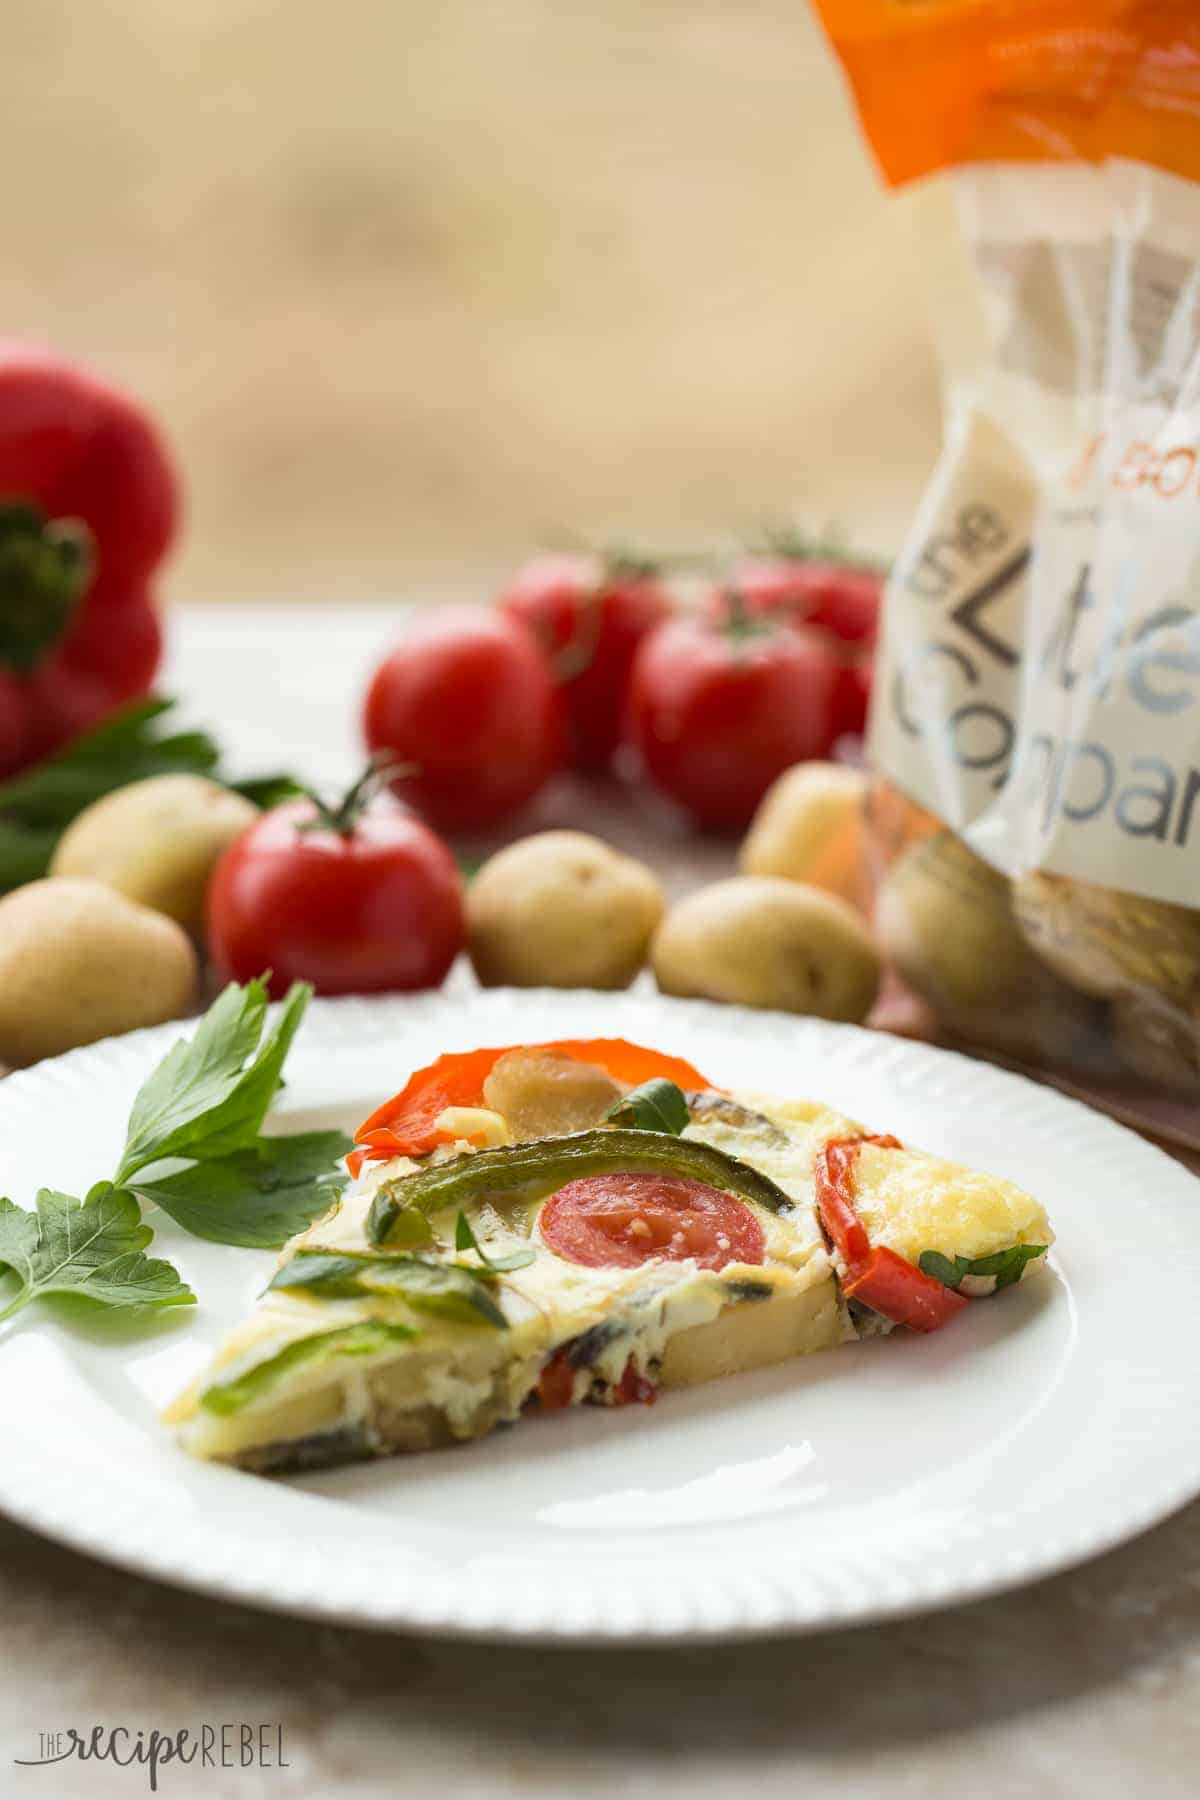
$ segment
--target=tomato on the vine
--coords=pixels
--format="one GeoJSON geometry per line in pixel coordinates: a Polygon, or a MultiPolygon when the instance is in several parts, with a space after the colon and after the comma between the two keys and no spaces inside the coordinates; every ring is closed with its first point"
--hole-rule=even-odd
{"type": "Polygon", "coordinates": [[[827,558],[814,558],[806,554],[779,554],[743,558],[733,569],[730,580],[752,613],[783,617],[794,623],[821,627],[846,644],[873,646],[877,635],[883,588],[883,575],[873,567],[827,558]]]}
{"type": "Polygon", "coordinates": [[[644,641],[633,667],[628,728],[652,780],[701,824],[714,829],[740,829],[747,824],[770,784],[793,763],[825,756],[837,732],[841,665],[820,634],[750,615],[736,605],[718,617],[679,619],[661,626],[644,641]]]}
{"type": "Polygon", "coordinates": [[[243,982],[270,970],[270,991],[279,998],[294,980],[306,980],[322,994],[404,991],[440,985],[465,937],[462,883],[455,860],[442,841],[389,797],[370,798],[380,778],[373,768],[335,808],[309,795],[286,801],[252,824],[221,854],[207,895],[207,937],[212,958],[222,976],[243,982]]]}
{"type": "Polygon", "coordinates": [[[655,562],[618,551],[605,555],[547,553],[523,565],[499,598],[499,607],[533,631],[559,680],[565,700],[572,762],[581,769],[604,768],[620,742],[630,673],[638,645],[650,630],[672,614],[673,603],[655,562]]]}
{"type": "Polygon", "coordinates": [[[811,546],[793,534],[781,533],[769,538],[765,552],[744,556],[732,569],[728,586],[715,590],[708,600],[708,615],[719,619],[727,615],[731,590],[749,615],[803,627],[827,635],[828,649],[841,665],[833,737],[864,733],[871,694],[874,655],[882,604],[884,576],[875,566],[855,562],[832,549],[811,546]]]}
{"type": "Polygon", "coordinates": [[[562,702],[551,673],[532,632],[502,613],[477,607],[430,608],[374,673],[366,699],[363,725],[369,750],[387,755],[398,767],[392,790],[441,830],[466,831],[489,827],[529,802],[562,761],[563,752],[562,702]]]}

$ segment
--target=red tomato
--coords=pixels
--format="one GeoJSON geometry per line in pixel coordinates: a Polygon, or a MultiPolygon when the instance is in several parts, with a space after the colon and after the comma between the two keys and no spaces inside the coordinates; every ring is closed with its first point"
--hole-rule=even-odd
{"type": "Polygon", "coordinates": [[[681,1177],[636,1173],[585,1177],[567,1184],[549,1199],[541,1212],[540,1227],[543,1240],[556,1255],[579,1265],[633,1267],[655,1258],[671,1261],[695,1260],[701,1268],[719,1270],[731,1262],[762,1264],[766,1240],[761,1226],[749,1208],[732,1196],[704,1183],[681,1177]]]}
{"type": "Polygon", "coordinates": [[[837,724],[834,738],[844,734],[861,735],[865,732],[872,690],[873,668],[870,656],[867,654],[845,664],[841,669],[835,711],[837,724]]]}
{"type": "Polygon", "coordinates": [[[653,781],[702,825],[717,829],[740,829],[748,823],[764,793],[779,774],[796,762],[826,756],[836,734],[840,666],[818,634],[765,621],[737,625],[702,619],[678,619],[659,627],[642,643],[631,680],[629,729],[653,781]]]}
{"type": "Polygon", "coordinates": [[[871,691],[873,657],[881,609],[884,577],[872,568],[830,558],[814,559],[798,550],[796,554],[780,553],[745,558],[734,568],[728,586],[714,591],[708,600],[707,615],[719,620],[728,617],[730,589],[737,594],[751,616],[767,617],[829,633],[831,651],[842,663],[836,703],[833,740],[842,735],[860,735],[865,731],[871,691]]]}
{"type": "Polygon", "coordinates": [[[811,560],[806,557],[779,555],[747,558],[734,568],[729,585],[742,595],[751,612],[766,615],[783,615],[793,622],[822,627],[844,642],[872,645],[876,638],[883,591],[883,576],[871,568],[833,560],[811,560]]]}
{"type": "Polygon", "coordinates": [[[473,607],[431,608],[375,672],[365,701],[364,728],[368,747],[412,768],[392,781],[392,789],[441,829],[464,831],[490,826],[529,802],[563,759],[562,703],[551,674],[532,634],[506,615],[473,607]]]}
{"type": "Polygon", "coordinates": [[[572,760],[580,769],[604,768],[620,742],[631,667],[641,638],[673,612],[672,599],[649,565],[575,554],[539,556],[521,568],[500,598],[499,606],[534,632],[559,679],[566,704],[572,760]]]}
{"type": "Polygon", "coordinates": [[[439,838],[389,800],[378,801],[349,820],[343,830],[309,798],[298,798],[265,813],[225,850],[216,866],[208,892],[207,923],[209,950],[221,974],[243,982],[270,969],[270,991],[278,998],[294,980],[307,980],[322,994],[411,990],[436,986],[443,980],[464,939],[462,885],[454,859],[439,838]]]}

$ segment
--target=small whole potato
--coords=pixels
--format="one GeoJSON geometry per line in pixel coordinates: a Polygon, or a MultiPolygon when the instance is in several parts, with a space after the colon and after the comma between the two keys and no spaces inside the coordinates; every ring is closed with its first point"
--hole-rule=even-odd
{"type": "Polygon", "coordinates": [[[667,993],[784,1010],[839,1021],[860,1022],[876,998],[880,976],[879,957],[864,924],[848,903],[818,888],[778,877],[740,876],[723,880],[689,895],[671,909],[654,938],[650,956],[659,987],[667,993]]]}
{"type": "Polygon", "coordinates": [[[485,863],[469,886],[466,902],[469,956],[482,985],[626,988],[646,961],[650,939],[664,912],[664,897],[658,880],[646,866],[587,834],[562,830],[535,834],[499,851],[485,863]]]}
{"type": "Polygon", "coordinates": [[[1100,1029],[1095,1008],[1058,978],[1034,955],[1017,922],[1009,878],[978,857],[953,833],[943,830],[912,845],[892,866],[878,893],[875,917],[876,933],[883,956],[958,1036],[1015,1056],[1076,1057],[1082,1045],[1100,1029]]]}
{"type": "Polygon", "coordinates": [[[878,940],[884,954],[910,986],[940,1010],[960,1014],[1006,1003],[1014,991],[1035,985],[1041,971],[1016,923],[1008,878],[977,856],[952,832],[943,831],[912,846],[893,864],[879,891],[875,915],[878,940]]]}
{"type": "Polygon", "coordinates": [[[1135,992],[1158,997],[1187,1011],[1200,1010],[1200,912],[1051,873],[1032,872],[1018,879],[1014,887],[1015,913],[1022,931],[1040,958],[1081,992],[1104,998],[1135,992]]]}
{"type": "Polygon", "coordinates": [[[187,933],[177,923],[94,880],[50,877],[28,884],[0,899],[0,1062],[19,1067],[113,1034],[174,1019],[186,1011],[197,983],[197,956],[187,933]]]}
{"type": "Polygon", "coordinates": [[[1161,997],[1130,993],[1115,998],[1112,1009],[1112,1039],[1124,1067],[1144,1081],[1170,1093],[1194,1097],[1200,1094],[1200,1019],[1171,1007],[1161,997]]]}
{"type": "Polygon", "coordinates": [[[761,802],[741,848],[739,864],[744,874],[782,877],[815,885],[861,908],[867,892],[863,825],[869,782],[862,770],[826,762],[809,762],[792,767],[775,781],[761,802]]]}
{"type": "Polygon", "coordinates": [[[250,801],[206,777],[181,773],[148,778],[113,791],[82,811],[60,839],[51,866],[51,875],[92,878],[171,918],[196,935],[202,930],[206,890],[213,867],[224,848],[261,815],[250,801]]]}

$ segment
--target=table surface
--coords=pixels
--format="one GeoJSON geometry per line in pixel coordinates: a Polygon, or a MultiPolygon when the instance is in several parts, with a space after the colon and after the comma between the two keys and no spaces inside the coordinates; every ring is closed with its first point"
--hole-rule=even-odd
{"type": "MultiPolygon", "coordinates": [[[[158,1775],[162,1795],[426,1796],[655,1795],[655,1800],[755,1793],[785,1796],[1031,1796],[1195,1796],[1200,1762],[1200,1501],[1137,1541],[1078,1570],[997,1599],[907,1622],[753,1645],[641,1652],[490,1649],[313,1625],[183,1593],[103,1567],[0,1520],[0,1792],[95,1800],[147,1791],[145,1770],[72,1760],[39,1769],[15,1765],[38,1754],[37,1733],[115,1725],[167,1732],[226,1724],[282,1727],[283,1766],[167,1768],[158,1775]]],[[[314,617],[250,610],[176,616],[171,682],[198,718],[217,721],[239,767],[302,763],[304,774],[333,783],[351,775],[358,754],[353,705],[374,656],[396,630],[396,614],[353,610],[314,617]]],[[[659,839],[672,886],[717,872],[729,854],[712,845],[695,847],[663,828],[659,839]]]]}

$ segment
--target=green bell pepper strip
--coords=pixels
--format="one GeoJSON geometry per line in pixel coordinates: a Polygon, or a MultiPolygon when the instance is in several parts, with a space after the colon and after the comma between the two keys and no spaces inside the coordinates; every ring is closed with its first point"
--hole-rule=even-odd
{"type": "Polygon", "coordinates": [[[400,1216],[410,1207],[425,1215],[506,1194],[522,1195],[532,1202],[545,1198],[575,1179],[610,1173],[662,1174],[698,1180],[779,1213],[793,1210],[796,1202],[771,1180],[750,1165],[706,1143],[657,1132],[616,1127],[467,1153],[386,1183],[375,1196],[366,1222],[369,1243],[383,1247],[400,1216]]]}
{"type": "Polygon", "coordinates": [[[294,1340],[273,1355],[254,1365],[239,1376],[209,1386],[200,1396],[199,1404],[210,1412],[224,1416],[238,1412],[266,1397],[292,1372],[307,1365],[341,1357],[372,1356],[420,1335],[413,1327],[371,1320],[366,1320],[294,1340]]]}

